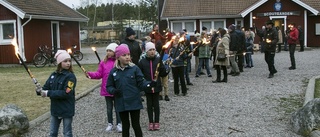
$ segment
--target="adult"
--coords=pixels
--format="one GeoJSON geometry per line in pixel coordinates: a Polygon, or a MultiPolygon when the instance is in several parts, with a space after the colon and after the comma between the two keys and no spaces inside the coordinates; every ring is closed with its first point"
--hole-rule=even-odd
{"type": "Polygon", "coordinates": [[[299,40],[300,48],[299,52],[303,52],[304,50],[304,35],[303,30],[301,26],[301,25],[298,26],[299,36],[299,40]]]}
{"type": "Polygon", "coordinates": [[[237,29],[235,30],[237,35],[237,45],[238,49],[237,53],[238,53],[236,57],[237,57],[237,62],[238,60],[237,64],[240,72],[244,72],[243,71],[244,64],[243,66],[244,58],[244,54],[242,53],[246,52],[246,40],[244,30],[246,29],[242,28],[241,27],[239,23],[237,26],[237,29]]]}
{"type": "Polygon", "coordinates": [[[283,42],[283,36],[282,38],[283,34],[282,36],[282,31],[278,25],[276,28],[278,32],[278,44],[277,42],[278,48],[278,52],[277,50],[278,53],[281,52],[281,46],[283,42]]]}
{"type": "Polygon", "coordinates": [[[123,44],[127,44],[129,48],[131,54],[129,55],[131,55],[131,59],[134,64],[138,64],[142,51],[140,47],[138,42],[135,40],[135,36],[136,34],[134,30],[130,27],[129,27],[127,28],[126,29],[126,38],[120,43],[123,44]]]}
{"type": "Polygon", "coordinates": [[[153,30],[154,31],[150,32],[149,36],[151,37],[151,42],[153,42],[156,46],[156,50],[159,54],[161,52],[163,43],[166,41],[166,38],[160,34],[159,29],[159,28],[158,24],[154,24],[153,26],[153,30]]]}
{"type": "Polygon", "coordinates": [[[296,69],[295,59],[294,54],[296,48],[296,44],[299,38],[299,32],[294,23],[293,23],[289,25],[290,31],[288,39],[289,48],[289,52],[290,56],[291,66],[290,65],[289,70],[293,70],[296,69]]]}
{"type": "Polygon", "coordinates": [[[239,76],[240,74],[239,68],[235,60],[238,50],[238,44],[237,46],[238,38],[238,37],[235,31],[235,25],[233,24],[228,27],[228,31],[230,36],[230,40],[229,47],[230,51],[229,52],[230,56],[229,60],[230,58],[231,68],[232,68],[230,73],[229,74],[233,76],[239,76]]]}
{"type": "Polygon", "coordinates": [[[264,42],[263,40],[265,47],[265,52],[264,50],[265,56],[265,60],[268,65],[268,69],[270,73],[269,74],[268,78],[273,78],[275,73],[277,73],[277,69],[276,71],[274,64],[274,59],[275,55],[276,45],[278,41],[278,33],[276,29],[274,28],[274,24],[272,20],[270,20],[266,22],[266,29],[264,35],[264,42]]]}

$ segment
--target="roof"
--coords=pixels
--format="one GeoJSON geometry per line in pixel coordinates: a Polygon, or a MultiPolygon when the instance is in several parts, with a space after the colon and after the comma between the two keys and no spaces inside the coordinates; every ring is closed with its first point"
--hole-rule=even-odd
{"type": "Polygon", "coordinates": [[[26,18],[39,19],[52,19],[56,20],[73,21],[87,22],[89,19],[85,16],[73,9],[69,7],[57,0],[0,0],[0,4],[1,4],[18,15],[22,19],[26,18]]]}
{"type": "MultiPolygon", "coordinates": [[[[163,9],[162,8],[161,19],[163,20],[168,19],[172,20],[179,19],[194,19],[217,18],[243,18],[252,11],[263,4],[269,0],[164,0],[163,9]]],[[[300,5],[308,10],[313,14],[318,15],[320,10],[320,4],[318,0],[291,0],[300,5]]]]}

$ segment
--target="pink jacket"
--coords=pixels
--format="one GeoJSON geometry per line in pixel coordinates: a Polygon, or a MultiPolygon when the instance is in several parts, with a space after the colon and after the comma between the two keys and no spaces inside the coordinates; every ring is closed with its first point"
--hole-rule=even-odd
{"type": "Polygon", "coordinates": [[[106,86],[108,78],[110,72],[114,66],[115,60],[114,58],[110,58],[106,61],[108,62],[101,61],[98,68],[96,72],[88,72],[88,74],[91,78],[92,79],[101,79],[102,77],[102,81],[100,93],[101,96],[108,96],[113,97],[113,95],[109,94],[107,91],[106,86]]]}

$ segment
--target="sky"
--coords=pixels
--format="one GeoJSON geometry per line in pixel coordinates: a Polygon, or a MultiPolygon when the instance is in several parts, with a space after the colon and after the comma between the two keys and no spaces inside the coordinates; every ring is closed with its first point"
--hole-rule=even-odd
{"type": "MultiPolygon", "coordinates": [[[[72,8],[79,8],[81,6],[81,2],[79,1],[87,1],[85,0],[59,0],[59,1],[72,8]]],[[[98,0],[98,5],[104,3],[116,2],[115,3],[119,2],[117,3],[122,2],[126,2],[130,1],[128,2],[139,3],[137,2],[142,0],[98,0]]],[[[89,0],[90,4],[91,4],[93,0],[89,0]]]]}

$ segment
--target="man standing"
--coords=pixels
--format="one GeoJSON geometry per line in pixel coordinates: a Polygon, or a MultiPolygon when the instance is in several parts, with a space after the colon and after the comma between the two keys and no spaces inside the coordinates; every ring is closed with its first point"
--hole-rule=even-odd
{"type": "Polygon", "coordinates": [[[162,49],[162,45],[163,45],[166,39],[165,37],[160,34],[159,30],[159,26],[156,24],[153,25],[153,30],[149,35],[151,38],[151,42],[153,42],[156,46],[156,50],[159,54],[160,53],[162,49]]]}
{"type": "Polygon", "coordinates": [[[135,36],[136,34],[134,30],[130,27],[126,28],[126,38],[120,43],[126,44],[128,45],[130,52],[132,62],[137,65],[140,58],[140,56],[142,52],[141,47],[140,49],[139,43],[135,40],[135,36]]]}
{"type": "Polygon", "coordinates": [[[233,76],[239,76],[240,74],[240,73],[238,65],[235,60],[237,54],[238,48],[238,44],[237,46],[238,41],[238,37],[235,31],[235,25],[233,24],[228,27],[228,31],[230,36],[230,42],[229,46],[230,52],[229,51],[230,57],[230,61],[232,69],[230,73],[229,74],[233,76]]]}
{"type": "Polygon", "coordinates": [[[304,50],[304,37],[303,28],[302,30],[301,25],[299,25],[298,28],[299,33],[299,37],[300,51],[298,52],[303,52],[304,50]]]}
{"type": "Polygon", "coordinates": [[[240,72],[243,72],[243,70],[244,64],[243,66],[244,58],[244,54],[242,53],[246,52],[246,48],[245,41],[246,41],[244,32],[243,31],[241,28],[240,24],[238,24],[237,27],[236,31],[235,29],[237,36],[237,45],[238,49],[237,54],[238,52],[237,56],[238,64],[237,63],[240,72]]]}
{"type": "Polygon", "coordinates": [[[273,78],[275,73],[277,73],[277,71],[274,66],[274,59],[275,55],[276,45],[278,41],[278,33],[276,29],[274,28],[274,24],[272,20],[270,20],[266,22],[266,29],[264,34],[264,38],[263,40],[265,47],[265,52],[264,50],[265,56],[265,60],[268,65],[268,69],[270,73],[269,74],[268,78],[273,78]]]}
{"type": "Polygon", "coordinates": [[[299,37],[299,32],[294,23],[293,23],[289,25],[290,31],[288,39],[289,49],[290,59],[291,63],[291,67],[289,67],[289,70],[293,70],[296,69],[295,59],[294,54],[296,47],[296,43],[299,37]]]}

